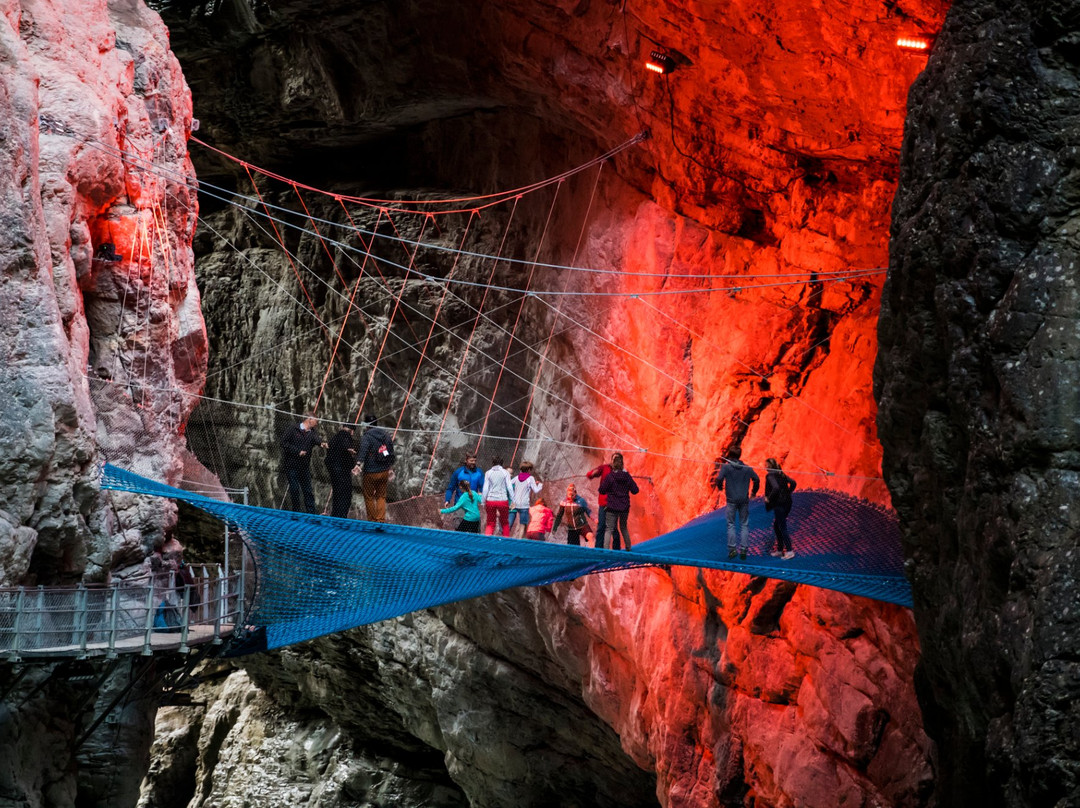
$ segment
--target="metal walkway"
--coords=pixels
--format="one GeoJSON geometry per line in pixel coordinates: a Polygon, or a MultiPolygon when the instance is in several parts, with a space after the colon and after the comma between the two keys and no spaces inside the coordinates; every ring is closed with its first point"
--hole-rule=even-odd
{"type": "Polygon", "coordinates": [[[12,662],[69,658],[114,657],[124,654],[151,655],[164,652],[187,653],[193,646],[224,643],[244,621],[245,568],[231,574],[218,565],[190,565],[193,582],[184,584],[173,572],[97,586],[84,584],[68,587],[24,587],[0,589],[0,660],[12,662]]]}

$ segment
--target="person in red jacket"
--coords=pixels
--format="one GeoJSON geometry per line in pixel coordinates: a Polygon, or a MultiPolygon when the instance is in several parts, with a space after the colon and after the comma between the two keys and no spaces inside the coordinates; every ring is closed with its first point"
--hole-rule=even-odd
{"type": "Polygon", "coordinates": [[[546,504],[543,497],[539,497],[529,510],[528,529],[525,535],[527,539],[545,541],[547,533],[553,529],[554,515],[552,511],[546,504]]]}
{"type": "MultiPolygon", "coordinates": [[[[595,543],[595,547],[603,550],[606,531],[606,516],[607,494],[601,492],[598,497],[597,529],[595,543]]],[[[603,463],[586,473],[587,479],[595,479],[599,477],[601,485],[612,470],[612,466],[607,463],[603,463]]],[[[613,549],[620,549],[618,533],[613,533],[613,549]]]]}

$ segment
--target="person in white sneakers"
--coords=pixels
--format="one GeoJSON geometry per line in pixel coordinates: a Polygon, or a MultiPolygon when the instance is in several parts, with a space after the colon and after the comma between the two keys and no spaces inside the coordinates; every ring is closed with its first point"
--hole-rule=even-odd
{"type": "Polygon", "coordinates": [[[794,480],[784,474],[776,458],[767,458],[766,463],[767,470],[764,493],[766,510],[772,512],[774,517],[773,527],[776,538],[776,548],[770,554],[774,557],[781,557],[787,561],[795,556],[792,546],[786,521],[792,507],[792,494],[797,486],[794,480]]]}

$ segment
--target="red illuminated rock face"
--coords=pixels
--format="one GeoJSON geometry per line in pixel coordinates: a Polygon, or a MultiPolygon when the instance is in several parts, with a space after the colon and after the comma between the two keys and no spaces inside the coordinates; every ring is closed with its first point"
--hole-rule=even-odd
{"type": "MultiPolygon", "coordinates": [[[[164,188],[118,158],[121,147],[174,171],[173,197],[195,202],[182,186],[192,170],[185,151],[191,101],[160,18],[135,2],[15,2],[0,3],[0,312],[0,586],[106,581],[110,575],[145,573],[159,567],[176,516],[172,506],[101,494],[96,483],[105,450],[179,477],[181,443],[177,428],[191,406],[175,393],[163,397],[148,387],[198,390],[205,372],[206,342],[189,248],[195,215],[166,207],[164,188]],[[92,397],[104,378],[122,383],[105,396],[92,397]]],[[[0,791],[13,804],[95,804],[94,800],[134,800],[139,761],[150,743],[148,714],[133,710],[74,752],[72,742],[97,710],[96,697],[106,704],[124,683],[122,675],[104,683],[100,694],[83,694],[77,685],[53,686],[66,677],[49,666],[32,666],[16,685],[10,666],[0,670],[0,688],[7,696],[0,736],[0,791]],[[79,761],[78,782],[70,761],[79,761]]]]}

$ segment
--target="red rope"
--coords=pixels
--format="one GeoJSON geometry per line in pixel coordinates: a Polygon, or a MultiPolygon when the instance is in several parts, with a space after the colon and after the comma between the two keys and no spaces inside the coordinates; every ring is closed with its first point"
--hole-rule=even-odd
{"type": "Polygon", "coordinates": [[[292,186],[305,212],[305,214],[311,223],[319,241],[325,252],[343,289],[347,289],[348,285],[338,268],[337,263],[323,238],[315,220],[311,215],[301,194],[298,185],[293,182],[292,186]]]}
{"type": "Polygon", "coordinates": [[[442,199],[393,200],[353,196],[339,196],[313,186],[305,185],[241,159],[208,144],[193,135],[190,140],[242,166],[250,173],[251,168],[263,175],[285,183],[298,185],[306,190],[348,200],[354,203],[374,207],[387,207],[388,211],[408,213],[419,212],[404,207],[388,208],[394,205],[429,205],[456,204],[492,200],[484,204],[450,210],[432,211],[439,214],[466,213],[506,202],[513,198],[515,202],[524,195],[571,176],[599,162],[603,162],[630,146],[645,140],[647,135],[643,132],[595,159],[553,177],[542,180],[511,190],[482,195],[442,199]]]}
{"type": "Polygon", "coordinates": [[[471,332],[456,375],[439,428],[421,489],[422,494],[434,463],[435,456],[442,437],[448,415],[452,404],[453,398],[460,382],[462,373],[480,320],[493,277],[502,253],[510,226],[513,220],[520,197],[518,197],[515,201],[506,225],[498,253],[493,261],[491,270],[471,332]]]}
{"type": "MultiPolygon", "coordinates": [[[[337,200],[341,205],[353,229],[359,233],[359,230],[342,197],[337,197],[337,200]]],[[[389,281],[380,269],[378,257],[373,256],[369,256],[375,258],[374,266],[384,286],[389,286],[389,281]]],[[[387,219],[397,234],[398,231],[394,222],[389,209],[383,208],[379,208],[379,212],[380,216],[385,214],[387,219]]],[[[410,321],[405,317],[406,323],[414,338],[418,338],[410,321]]],[[[370,243],[372,246],[374,242],[374,237],[377,232],[377,228],[372,230],[373,237],[370,243]]],[[[365,259],[365,264],[368,256],[366,254],[365,259]]],[[[369,245],[368,254],[371,248],[369,245]]],[[[406,255],[408,255],[407,248],[406,249],[406,255]]]]}
{"type": "MultiPolygon", "coordinates": [[[[423,363],[426,357],[426,352],[437,323],[444,302],[449,292],[449,283],[445,284],[434,314],[418,361],[410,382],[405,399],[397,420],[393,434],[395,438],[400,428],[408,405],[411,398],[411,394],[423,363]]],[[[453,278],[459,263],[462,249],[471,227],[473,216],[478,214],[474,210],[468,221],[452,266],[447,276],[447,281],[453,278]]]]}
{"type": "MultiPolygon", "coordinates": [[[[556,187],[542,233],[537,246],[533,261],[530,267],[524,293],[521,298],[514,322],[511,329],[492,394],[480,429],[474,452],[478,452],[484,436],[509,356],[516,332],[531,285],[534,276],[539,255],[546,237],[552,216],[562,185],[562,180],[556,187]]],[[[511,469],[513,466],[513,457],[511,457],[511,469]]]]}
{"type": "MultiPolygon", "coordinates": [[[[265,210],[275,234],[276,239],[284,252],[298,282],[313,312],[317,314],[317,309],[312,298],[309,294],[289,251],[282,238],[274,220],[271,216],[259,189],[246,165],[245,169],[259,199],[265,210]]],[[[320,323],[321,328],[329,340],[329,335],[326,330],[326,326],[320,323]]]]}
{"type": "Polygon", "coordinates": [[[385,349],[388,337],[391,331],[392,325],[408,282],[409,276],[413,268],[415,258],[419,251],[427,223],[431,216],[426,216],[417,240],[417,244],[410,259],[386,327],[380,347],[368,379],[367,385],[355,418],[354,423],[359,422],[362,413],[377,371],[379,362],[385,349]]]}
{"type": "MultiPolygon", "coordinates": [[[[325,390],[336,354],[344,335],[346,325],[352,309],[356,294],[364,274],[364,269],[370,254],[370,249],[376,236],[373,231],[369,244],[365,248],[365,257],[351,294],[345,316],[339,330],[320,390],[315,405],[317,409],[325,390]]],[[[373,230],[377,231],[379,224],[378,217],[373,230]]],[[[360,237],[361,245],[364,242],[360,237]]],[[[380,211],[379,218],[382,215],[380,211]]]]}

